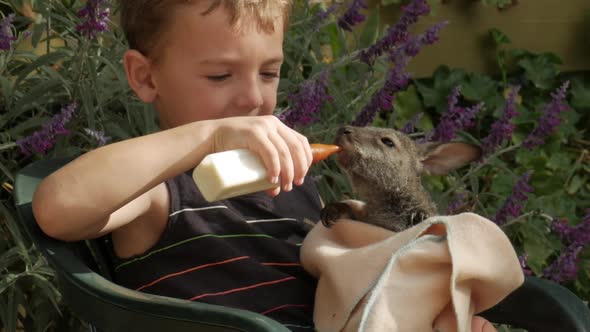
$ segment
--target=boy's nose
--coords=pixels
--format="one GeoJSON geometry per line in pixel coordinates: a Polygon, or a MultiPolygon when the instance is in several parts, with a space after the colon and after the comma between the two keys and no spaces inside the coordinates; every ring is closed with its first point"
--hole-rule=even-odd
{"type": "Polygon", "coordinates": [[[249,111],[260,107],[263,103],[263,99],[262,92],[261,88],[258,83],[246,83],[240,90],[236,98],[237,100],[237,106],[241,109],[249,111]]]}

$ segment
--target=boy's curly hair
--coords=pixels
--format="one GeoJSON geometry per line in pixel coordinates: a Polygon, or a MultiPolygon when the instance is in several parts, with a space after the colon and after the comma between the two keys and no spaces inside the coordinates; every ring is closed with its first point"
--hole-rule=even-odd
{"type": "Polygon", "coordinates": [[[245,23],[256,22],[257,28],[265,32],[273,32],[276,18],[283,16],[285,28],[288,24],[288,20],[291,7],[291,0],[120,0],[121,25],[130,47],[139,51],[145,55],[150,55],[170,21],[173,9],[178,6],[193,4],[197,1],[210,1],[210,6],[201,15],[206,15],[222,5],[228,15],[230,26],[239,31],[245,23]]]}

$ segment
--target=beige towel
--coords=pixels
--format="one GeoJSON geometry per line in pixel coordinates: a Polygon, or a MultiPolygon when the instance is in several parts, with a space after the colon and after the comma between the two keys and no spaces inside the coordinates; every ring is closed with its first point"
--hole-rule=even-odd
{"type": "Polygon", "coordinates": [[[453,216],[439,216],[430,218],[419,224],[400,233],[396,233],[368,224],[350,220],[340,220],[329,229],[318,223],[307,236],[302,246],[301,259],[305,269],[319,279],[315,305],[314,318],[317,330],[322,332],[351,331],[376,331],[423,332],[437,330],[447,332],[469,332],[472,316],[495,305],[523,283],[524,277],[513,247],[501,229],[491,221],[472,213],[464,213],[453,216]]]}

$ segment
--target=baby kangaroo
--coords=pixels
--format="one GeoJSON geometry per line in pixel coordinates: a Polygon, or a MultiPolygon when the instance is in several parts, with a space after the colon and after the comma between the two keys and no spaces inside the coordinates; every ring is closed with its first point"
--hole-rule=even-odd
{"type": "Polygon", "coordinates": [[[347,176],[354,192],[361,200],[347,200],[327,204],[321,212],[322,223],[328,228],[340,218],[350,218],[379,226],[397,232],[416,224],[437,213],[434,202],[421,184],[421,175],[426,173],[431,174],[444,174],[479,158],[482,150],[475,145],[459,142],[418,144],[406,135],[398,131],[386,128],[345,126],[339,129],[334,143],[340,146],[342,150],[337,155],[337,161],[339,166],[347,176]]]}

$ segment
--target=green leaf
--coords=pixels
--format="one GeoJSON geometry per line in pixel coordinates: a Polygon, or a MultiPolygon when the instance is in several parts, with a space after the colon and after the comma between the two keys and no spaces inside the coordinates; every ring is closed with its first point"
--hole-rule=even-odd
{"type": "Polygon", "coordinates": [[[8,270],[12,265],[20,259],[21,253],[21,248],[17,247],[13,247],[8,250],[0,255],[0,271],[4,270],[8,270]]]}
{"type": "Polygon", "coordinates": [[[397,4],[395,5],[402,3],[403,0],[381,0],[381,4],[384,6],[392,5],[393,4],[397,4]]]}
{"type": "Polygon", "coordinates": [[[44,294],[51,302],[56,310],[61,313],[59,307],[57,300],[60,296],[60,292],[48,279],[41,275],[36,273],[31,275],[34,276],[35,284],[42,289],[44,294]]]}
{"type": "Polygon", "coordinates": [[[43,117],[39,116],[37,117],[32,117],[20,123],[13,127],[8,129],[7,132],[11,137],[16,138],[26,136],[31,129],[37,129],[43,124],[49,121],[50,117],[43,117]]]}
{"type": "Polygon", "coordinates": [[[59,92],[62,86],[62,81],[54,79],[48,79],[50,80],[43,81],[30,90],[22,97],[18,101],[8,114],[10,116],[14,118],[31,109],[40,106],[42,102],[47,104],[49,100],[53,100],[58,96],[64,96],[63,91],[59,92]],[[49,96],[48,99],[44,97],[49,96]]]}
{"type": "Polygon", "coordinates": [[[33,30],[31,40],[31,44],[33,48],[36,48],[43,35],[46,30],[46,25],[44,24],[35,24],[33,30]]]}
{"type": "Polygon", "coordinates": [[[510,5],[512,5],[512,0],[483,0],[484,4],[489,5],[497,6],[499,8],[504,8],[510,5]]]}
{"type": "Polygon", "coordinates": [[[1,294],[12,286],[20,277],[20,275],[12,273],[7,273],[9,274],[3,274],[1,279],[0,280],[0,294],[1,294]]]}
{"type": "Polygon", "coordinates": [[[431,121],[427,115],[420,99],[415,85],[410,85],[405,91],[401,91],[396,93],[394,101],[394,108],[396,113],[394,127],[399,128],[403,127],[413,116],[419,113],[423,113],[424,115],[416,126],[423,130],[431,129],[433,126],[431,121]]]}
{"type": "Polygon", "coordinates": [[[336,24],[331,24],[327,27],[329,39],[333,57],[335,58],[339,57],[343,55],[344,46],[344,41],[340,32],[336,24]]]}
{"type": "Polygon", "coordinates": [[[463,84],[467,74],[461,69],[451,69],[447,66],[443,65],[436,69],[433,75],[433,79],[431,82],[420,80],[416,80],[415,83],[424,101],[424,105],[427,107],[435,107],[440,114],[445,111],[447,107],[447,98],[455,87],[463,84]]]}
{"type": "Polygon", "coordinates": [[[58,50],[53,52],[48,53],[37,58],[31,63],[24,68],[19,74],[15,83],[15,86],[17,86],[30,74],[35,70],[44,66],[49,66],[57,62],[70,56],[72,52],[68,52],[63,49],[58,50]]]}
{"type": "Polygon", "coordinates": [[[505,44],[509,44],[511,41],[508,36],[496,28],[493,28],[489,30],[490,37],[491,36],[496,44],[497,45],[505,44]]]}
{"type": "Polygon", "coordinates": [[[525,70],[525,76],[538,88],[548,90],[553,87],[553,83],[558,73],[558,70],[551,58],[544,56],[538,56],[534,57],[526,57],[518,62],[519,66],[525,70]]]}
{"type": "Polygon", "coordinates": [[[554,170],[565,169],[569,169],[569,168],[573,163],[572,157],[567,153],[563,152],[556,151],[556,152],[551,154],[546,164],[547,168],[554,170]]]}
{"type": "Polygon", "coordinates": [[[490,190],[492,192],[498,194],[502,196],[506,196],[511,192],[516,180],[515,176],[511,174],[503,172],[499,172],[493,180],[490,190]]]}
{"type": "Polygon", "coordinates": [[[585,183],[589,180],[587,176],[581,176],[577,174],[572,177],[572,179],[567,188],[567,192],[569,195],[573,195],[577,193],[584,184],[585,183]]]}
{"type": "MultiPolygon", "coordinates": [[[[553,193],[537,197],[534,201],[531,202],[531,208],[540,210],[549,215],[556,217],[564,217],[572,220],[576,219],[576,212],[575,214],[576,205],[574,201],[568,198],[566,192],[562,189],[556,188],[553,193]]],[[[564,186],[564,180],[558,181],[561,188],[564,186]]],[[[535,194],[539,194],[536,191],[535,194]]]]}
{"type": "Polygon", "coordinates": [[[5,331],[17,331],[17,314],[18,310],[17,305],[15,299],[15,288],[9,288],[4,291],[0,291],[2,295],[0,303],[1,303],[1,315],[3,326],[5,331]]]}
{"type": "Polygon", "coordinates": [[[531,218],[528,222],[521,224],[520,232],[523,238],[523,246],[525,251],[528,255],[528,260],[527,265],[537,274],[539,274],[547,263],[549,257],[560,250],[563,246],[559,240],[553,236],[549,236],[549,224],[545,219],[535,218],[531,218]]]}
{"type": "Polygon", "coordinates": [[[573,79],[570,92],[571,96],[571,106],[577,109],[580,108],[590,108],[590,81],[578,79],[573,79]]]}
{"type": "Polygon", "coordinates": [[[494,97],[497,93],[498,87],[498,83],[489,77],[485,75],[477,74],[470,74],[465,82],[461,82],[461,92],[464,97],[468,100],[473,101],[483,101],[489,98],[494,97]]]}
{"type": "Polygon", "coordinates": [[[360,36],[360,41],[359,48],[365,48],[371,46],[377,40],[379,33],[379,12],[377,8],[373,8],[370,12],[368,18],[363,25],[363,29],[360,36]]]}

